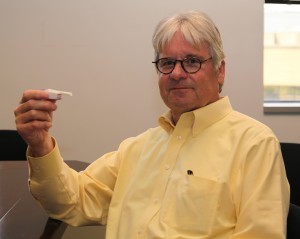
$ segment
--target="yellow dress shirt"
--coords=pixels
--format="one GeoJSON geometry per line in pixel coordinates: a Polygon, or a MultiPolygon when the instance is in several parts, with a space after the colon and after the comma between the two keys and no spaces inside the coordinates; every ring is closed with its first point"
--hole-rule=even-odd
{"type": "Polygon", "coordinates": [[[150,239],[155,238],[174,239],[284,239],[286,232],[286,221],[289,205],[289,188],[278,140],[269,128],[253,119],[233,110],[227,96],[216,102],[204,107],[182,115],[176,126],[172,125],[170,111],[159,119],[160,126],[148,130],[137,137],[129,138],[121,143],[118,150],[104,155],[89,166],[85,171],[78,173],[68,167],[62,160],[57,144],[52,152],[41,158],[28,157],[30,166],[30,186],[32,194],[52,217],[60,219],[72,225],[107,224],[106,239],[150,239]]]}

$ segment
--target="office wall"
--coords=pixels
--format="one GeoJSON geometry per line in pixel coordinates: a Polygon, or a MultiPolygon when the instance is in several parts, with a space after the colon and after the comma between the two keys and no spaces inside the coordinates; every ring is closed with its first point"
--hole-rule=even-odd
{"type": "Polygon", "coordinates": [[[229,1],[213,0],[170,0],[160,1],[156,0],[146,1],[136,0],[124,1],[76,0],[52,0],[41,1],[1,0],[0,8],[0,128],[15,128],[13,111],[20,99],[23,90],[28,89],[52,88],[74,92],[72,97],[64,97],[58,104],[58,109],[54,116],[54,125],[51,131],[58,141],[64,158],[91,162],[104,153],[117,148],[122,139],[138,134],[147,128],[156,126],[157,117],[166,110],[158,94],[156,73],[152,64],[153,54],[151,38],[155,25],[161,18],[174,12],[190,9],[199,9],[208,13],[218,25],[223,37],[227,57],[226,80],[223,95],[229,95],[234,108],[269,125],[281,141],[300,142],[299,115],[264,115],[262,106],[263,98],[262,67],[263,59],[263,0],[233,0],[229,1]]]}

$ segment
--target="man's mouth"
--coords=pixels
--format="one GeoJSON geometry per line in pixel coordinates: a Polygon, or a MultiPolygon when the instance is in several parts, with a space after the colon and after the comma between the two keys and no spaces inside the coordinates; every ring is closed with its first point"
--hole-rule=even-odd
{"type": "Polygon", "coordinates": [[[177,86],[175,87],[171,87],[170,90],[184,90],[191,89],[191,87],[183,86],[177,86]]]}

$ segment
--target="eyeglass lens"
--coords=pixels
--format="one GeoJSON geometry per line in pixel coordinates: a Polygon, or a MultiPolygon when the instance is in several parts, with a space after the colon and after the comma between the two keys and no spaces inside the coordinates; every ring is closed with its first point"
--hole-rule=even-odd
{"type": "Polygon", "coordinates": [[[193,58],[187,58],[182,60],[178,60],[166,58],[159,59],[156,63],[157,69],[162,73],[167,74],[171,73],[174,69],[177,62],[179,62],[181,63],[181,67],[188,73],[194,73],[200,70],[202,62],[197,58],[193,58]]]}

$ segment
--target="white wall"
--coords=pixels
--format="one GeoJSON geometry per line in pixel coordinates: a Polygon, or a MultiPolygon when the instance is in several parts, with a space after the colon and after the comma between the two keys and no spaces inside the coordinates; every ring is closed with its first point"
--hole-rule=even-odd
{"type": "Polygon", "coordinates": [[[66,97],[58,103],[59,107],[56,113],[52,132],[58,140],[64,158],[68,160],[80,160],[90,162],[105,152],[115,149],[123,138],[136,135],[149,127],[155,127],[157,118],[165,109],[158,92],[156,72],[152,64],[153,54],[151,38],[155,25],[161,18],[174,12],[190,9],[199,9],[206,12],[214,19],[222,34],[227,57],[227,73],[224,94],[229,95],[234,108],[259,120],[270,126],[281,141],[300,142],[299,115],[263,115],[263,85],[262,81],[263,59],[263,0],[233,0],[229,1],[211,0],[168,0],[162,1],[158,0],[144,1],[138,0],[120,1],[80,0],[50,0],[42,1],[0,0],[0,128],[15,128],[13,110],[17,105],[24,89],[54,88],[73,92],[74,97],[66,97]]]}

